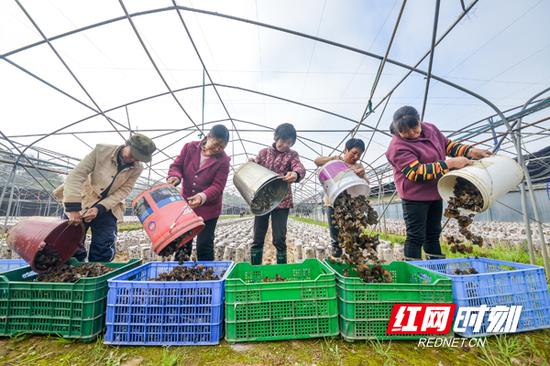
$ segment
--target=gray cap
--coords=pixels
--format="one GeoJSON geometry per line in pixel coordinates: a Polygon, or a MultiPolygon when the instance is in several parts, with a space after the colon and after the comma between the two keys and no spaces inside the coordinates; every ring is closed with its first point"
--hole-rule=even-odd
{"type": "Polygon", "coordinates": [[[142,134],[136,133],[131,136],[125,143],[130,147],[132,155],[135,159],[144,162],[150,162],[152,159],[152,154],[156,149],[154,142],[148,137],[142,134]]]}

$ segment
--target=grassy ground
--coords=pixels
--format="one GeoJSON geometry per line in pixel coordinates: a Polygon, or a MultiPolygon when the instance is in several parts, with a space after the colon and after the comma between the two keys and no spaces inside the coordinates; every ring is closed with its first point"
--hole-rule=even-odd
{"type": "MultiPolygon", "coordinates": [[[[515,365],[526,365],[549,366],[550,354],[550,330],[545,330],[513,335],[488,337],[486,347],[436,348],[419,348],[416,341],[395,341],[391,342],[363,341],[348,343],[340,338],[291,341],[232,344],[223,341],[217,346],[181,347],[114,347],[104,345],[100,339],[92,343],[84,343],[53,337],[38,337],[20,336],[12,338],[0,338],[0,365],[108,365],[112,366],[159,365],[167,366],[182,365],[320,365],[435,365],[439,366],[456,365],[482,365],[486,366],[515,365]]],[[[528,263],[528,257],[525,253],[502,249],[487,250],[481,247],[481,252],[474,254],[528,263]]],[[[383,233],[382,237],[395,243],[403,243],[405,237],[383,233]]],[[[309,219],[292,217],[297,220],[313,224],[326,225],[309,219]]]]}
{"type": "Polygon", "coordinates": [[[224,342],[218,346],[178,347],[113,347],[104,345],[100,340],[94,343],[87,344],[49,337],[20,337],[9,340],[0,340],[0,365],[127,365],[187,365],[331,365],[484,365],[488,366],[515,365],[547,365],[550,358],[550,331],[546,330],[517,335],[493,337],[488,338],[485,347],[444,348],[417,348],[417,341],[399,341],[389,342],[367,341],[349,343],[339,339],[315,339],[311,340],[249,343],[231,345],[224,342]]]}

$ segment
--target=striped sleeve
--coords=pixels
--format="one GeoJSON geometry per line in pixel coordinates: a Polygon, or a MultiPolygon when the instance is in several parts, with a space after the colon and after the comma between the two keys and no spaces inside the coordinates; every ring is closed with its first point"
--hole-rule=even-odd
{"type": "Polygon", "coordinates": [[[444,160],[436,161],[438,162],[430,163],[420,164],[417,159],[403,168],[402,172],[408,180],[416,182],[422,182],[437,179],[446,174],[449,170],[444,160]]]}
{"type": "Polygon", "coordinates": [[[467,157],[468,152],[472,149],[472,145],[463,144],[447,139],[446,148],[446,154],[447,156],[456,157],[463,157],[461,156],[467,157]]]}

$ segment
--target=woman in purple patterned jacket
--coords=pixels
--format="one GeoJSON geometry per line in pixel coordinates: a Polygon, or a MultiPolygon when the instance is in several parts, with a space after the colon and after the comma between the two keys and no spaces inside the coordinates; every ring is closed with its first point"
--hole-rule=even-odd
{"type": "MultiPolygon", "coordinates": [[[[275,142],[269,147],[260,150],[254,161],[259,164],[283,176],[283,180],[289,183],[299,182],[305,175],[305,169],[300,160],[297,152],[290,149],[294,144],[296,140],[296,131],[293,125],[288,123],[280,124],[275,130],[274,137],[275,142]]],[[[288,193],[281,203],[274,210],[267,214],[262,216],[256,216],[254,222],[254,237],[251,249],[251,260],[252,264],[261,264],[262,260],[264,243],[269,223],[269,218],[271,215],[273,243],[277,251],[277,264],[283,264],[287,263],[287,253],[286,240],[287,224],[289,209],[293,207],[292,192],[289,185],[288,193]]]]}
{"type": "Polygon", "coordinates": [[[479,159],[489,156],[491,152],[451,140],[442,134],[436,126],[430,123],[420,121],[420,117],[416,109],[410,106],[402,106],[394,114],[390,130],[393,136],[387,151],[386,156],[393,169],[393,175],[396,189],[402,201],[403,215],[406,227],[406,239],[404,247],[404,254],[407,259],[421,259],[421,253],[423,248],[427,259],[440,258],[442,254],[440,245],[441,223],[443,208],[443,203],[437,188],[437,181],[450,170],[462,168],[473,163],[470,159],[479,159]]]}

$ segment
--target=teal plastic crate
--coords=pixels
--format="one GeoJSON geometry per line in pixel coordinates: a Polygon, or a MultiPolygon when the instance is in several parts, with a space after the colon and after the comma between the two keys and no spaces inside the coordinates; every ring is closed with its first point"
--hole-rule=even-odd
{"type": "Polygon", "coordinates": [[[406,262],[395,262],[382,266],[391,273],[393,283],[365,283],[349,264],[335,263],[325,260],[328,267],[332,269],[336,276],[336,283],[340,320],[340,332],[343,338],[348,341],[371,339],[385,340],[418,339],[426,335],[390,335],[386,334],[389,321],[394,304],[403,303],[452,303],[452,286],[449,278],[438,273],[411,265],[406,262]],[[349,272],[349,278],[343,275],[345,269],[349,272]]]}
{"type": "MultiPolygon", "coordinates": [[[[32,282],[37,275],[27,266],[4,273],[0,276],[0,336],[11,336],[23,333],[56,335],[67,338],[74,338],[86,341],[91,341],[104,331],[106,304],[108,288],[107,280],[139,265],[142,261],[135,259],[125,263],[101,263],[115,270],[98,277],[83,278],[74,283],[32,282]]],[[[70,264],[79,265],[78,261],[71,259],[70,264]]]]}

